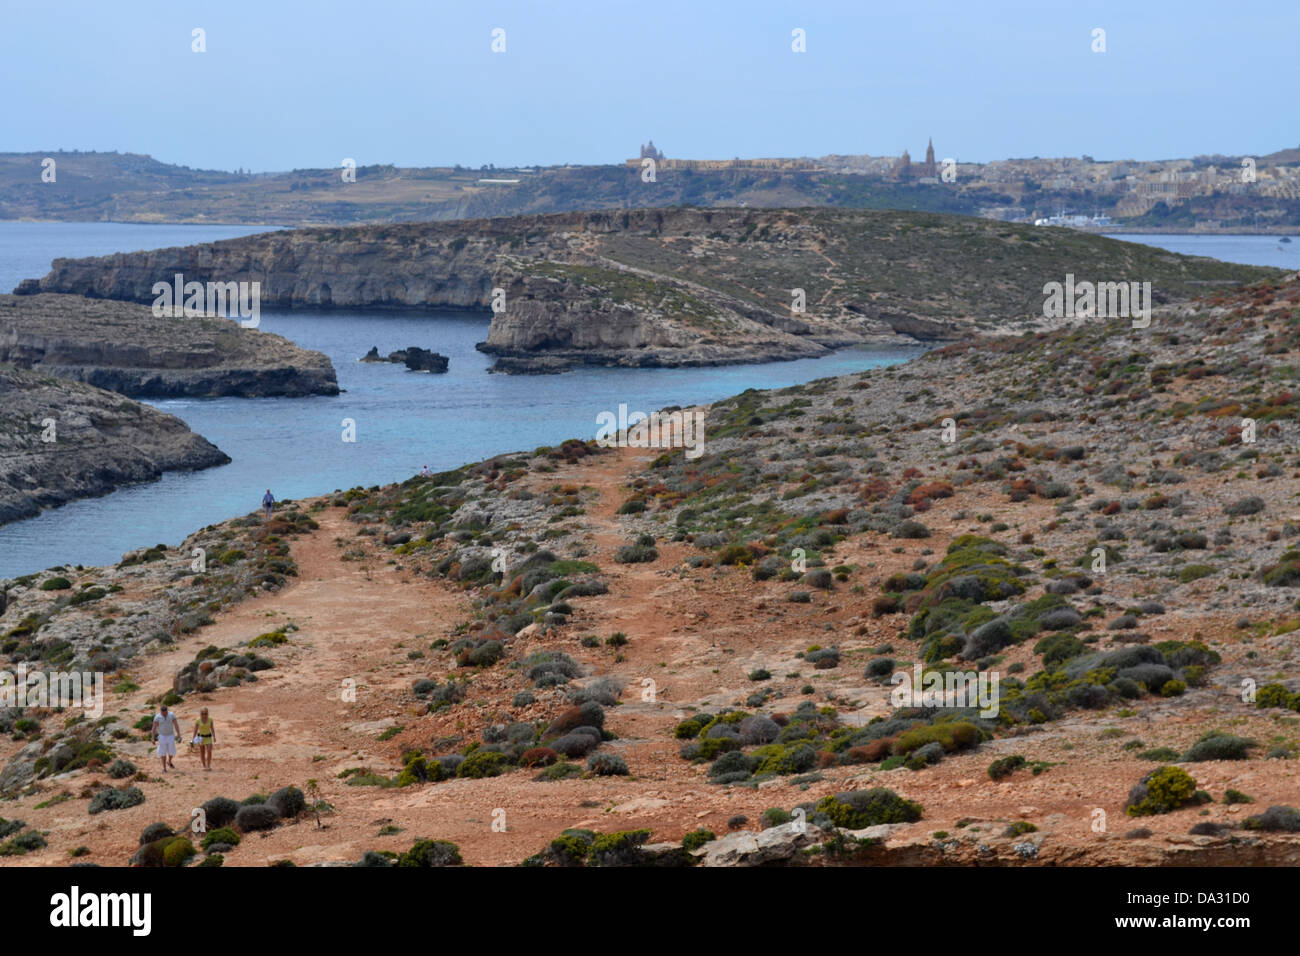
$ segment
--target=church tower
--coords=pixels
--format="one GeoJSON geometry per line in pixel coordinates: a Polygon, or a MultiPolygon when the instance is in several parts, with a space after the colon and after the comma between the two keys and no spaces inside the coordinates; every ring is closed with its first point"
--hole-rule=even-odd
{"type": "Polygon", "coordinates": [[[927,147],[925,163],[926,169],[925,175],[931,177],[935,176],[936,172],[935,155],[931,137],[927,147]]]}

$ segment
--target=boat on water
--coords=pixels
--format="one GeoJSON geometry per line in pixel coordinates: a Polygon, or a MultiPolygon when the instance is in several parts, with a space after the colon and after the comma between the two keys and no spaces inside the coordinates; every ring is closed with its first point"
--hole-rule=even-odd
{"type": "Polygon", "coordinates": [[[1288,244],[1292,242],[1291,238],[1286,236],[1282,236],[1279,242],[1284,244],[1288,244]]]}
{"type": "Polygon", "coordinates": [[[1062,226],[1071,228],[1092,229],[1110,228],[1114,223],[1108,215],[1095,214],[1091,217],[1078,214],[1069,214],[1062,211],[1050,217],[1035,219],[1034,226],[1062,226]]]}

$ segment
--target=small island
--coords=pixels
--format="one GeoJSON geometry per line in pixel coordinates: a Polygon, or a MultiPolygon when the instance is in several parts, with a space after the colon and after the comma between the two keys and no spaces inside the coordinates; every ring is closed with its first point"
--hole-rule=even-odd
{"type": "Polygon", "coordinates": [[[363,362],[383,362],[405,364],[408,370],[435,373],[444,373],[448,371],[449,358],[438,353],[417,347],[411,347],[390,353],[386,358],[380,355],[376,345],[364,356],[359,360],[363,362]]]}

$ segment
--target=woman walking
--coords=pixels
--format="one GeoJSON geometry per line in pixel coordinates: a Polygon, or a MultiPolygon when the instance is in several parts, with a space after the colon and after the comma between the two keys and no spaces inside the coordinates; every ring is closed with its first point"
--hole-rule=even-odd
{"type": "Polygon", "coordinates": [[[199,719],[196,723],[193,736],[197,739],[202,766],[206,770],[211,771],[212,749],[215,742],[215,724],[209,716],[207,708],[201,708],[199,719]]]}

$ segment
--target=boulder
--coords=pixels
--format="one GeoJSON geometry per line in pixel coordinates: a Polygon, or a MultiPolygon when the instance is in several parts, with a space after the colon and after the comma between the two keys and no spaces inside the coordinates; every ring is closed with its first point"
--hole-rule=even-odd
{"type": "Polygon", "coordinates": [[[757,866],[788,861],[804,848],[823,841],[827,835],[825,831],[806,821],[800,830],[794,821],[757,832],[744,831],[728,834],[706,844],[694,854],[701,859],[699,865],[707,867],[742,866],[757,866]]]}
{"type": "Polygon", "coordinates": [[[42,741],[35,741],[25,746],[11,758],[0,773],[0,793],[6,793],[24,786],[36,778],[35,762],[42,755],[42,741]]]}

